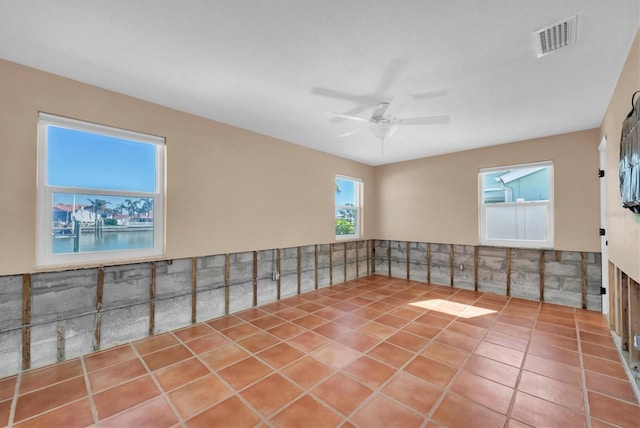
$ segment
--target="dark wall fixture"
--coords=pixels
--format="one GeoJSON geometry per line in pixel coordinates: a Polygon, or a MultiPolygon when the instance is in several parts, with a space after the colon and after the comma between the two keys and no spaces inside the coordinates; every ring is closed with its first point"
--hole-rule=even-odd
{"type": "Polygon", "coordinates": [[[634,102],[636,95],[640,94],[639,90],[632,95],[632,109],[623,122],[621,140],[619,170],[621,198],[623,207],[630,209],[634,214],[640,214],[640,97],[634,102]]]}

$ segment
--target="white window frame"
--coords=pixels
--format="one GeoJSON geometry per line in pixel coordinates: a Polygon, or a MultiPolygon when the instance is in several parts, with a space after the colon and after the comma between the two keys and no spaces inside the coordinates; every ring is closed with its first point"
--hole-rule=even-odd
{"type": "MultiPolygon", "coordinates": [[[[355,233],[347,235],[335,235],[336,241],[351,240],[358,239],[362,236],[363,226],[363,212],[362,208],[363,196],[363,188],[364,184],[362,179],[344,175],[336,174],[334,181],[334,183],[339,179],[353,181],[355,185],[354,192],[354,198],[355,204],[354,206],[344,205],[335,205],[334,212],[334,226],[336,221],[335,212],[339,209],[355,209],[356,212],[355,233]]],[[[334,205],[335,203],[335,193],[334,195],[334,205]]]]}
{"type": "Polygon", "coordinates": [[[76,266],[143,259],[156,259],[164,254],[165,248],[164,236],[165,232],[164,212],[165,184],[165,161],[164,157],[165,139],[161,137],[110,127],[44,113],[38,113],[38,159],[37,192],[36,263],[38,267],[65,266],[76,266]],[[48,170],[48,138],[47,127],[51,125],[71,129],[157,145],[156,156],[156,192],[119,191],[79,187],[62,187],[47,184],[48,170]],[[133,198],[152,198],[154,202],[154,246],[150,248],[55,254],[52,249],[53,231],[53,193],[104,195],[109,196],[123,196],[133,198]]]}
{"type": "Polygon", "coordinates": [[[554,166],[552,161],[539,162],[523,164],[510,165],[479,169],[478,176],[479,230],[480,232],[479,241],[481,245],[523,248],[554,249],[554,166]],[[524,168],[535,168],[537,167],[544,167],[548,168],[549,190],[549,199],[546,201],[533,201],[496,203],[484,204],[484,174],[511,169],[524,168]],[[488,206],[493,207],[499,206],[508,207],[515,207],[522,206],[523,203],[529,206],[546,206],[546,217],[545,232],[546,240],[505,239],[492,239],[487,237],[486,218],[486,210],[488,206]]]}

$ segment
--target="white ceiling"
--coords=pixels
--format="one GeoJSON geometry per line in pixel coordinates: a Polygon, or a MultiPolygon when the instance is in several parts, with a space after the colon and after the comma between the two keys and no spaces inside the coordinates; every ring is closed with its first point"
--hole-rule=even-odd
{"type": "Polygon", "coordinates": [[[15,62],[336,155],[375,165],[597,127],[599,126],[640,21],[639,0],[420,0],[306,0],[0,0],[0,57],[15,62]],[[332,118],[326,112],[338,112],[369,117],[378,101],[389,100],[397,93],[410,93],[416,98],[399,113],[399,118],[440,114],[452,115],[449,124],[402,127],[387,141],[382,154],[379,140],[367,131],[343,138],[338,136],[368,124],[332,118]],[[578,18],[578,44],[537,59],[531,33],[576,13],[578,18]]]}

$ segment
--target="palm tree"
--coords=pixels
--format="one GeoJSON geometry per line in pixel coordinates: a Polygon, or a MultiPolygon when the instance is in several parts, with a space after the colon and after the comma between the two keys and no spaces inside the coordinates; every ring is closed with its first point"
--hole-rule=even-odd
{"type": "Polygon", "coordinates": [[[153,199],[151,198],[143,198],[139,201],[143,204],[142,205],[140,209],[140,213],[142,213],[146,214],[146,218],[148,219],[149,218],[149,214],[152,213],[153,209],[153,199]]]}
{"type": "Polygon", "coordinates": [[[124,200],[124,204],[126,204],[128,211],[130,220],[134,220],[139,212],[139,201],[133,201],[129,199],[124,200]]]}
{"type": "Polygon", "coordinates": [[[94,230],[97,235],[98,232],[98,214],[102,215],[106,211],[108,211],[107,204],[110,204],[111,202],[101,199],[94,199],[96,200],[88,199],[90,203],[89,208],[93,211],[94,215],[94,230]]]}

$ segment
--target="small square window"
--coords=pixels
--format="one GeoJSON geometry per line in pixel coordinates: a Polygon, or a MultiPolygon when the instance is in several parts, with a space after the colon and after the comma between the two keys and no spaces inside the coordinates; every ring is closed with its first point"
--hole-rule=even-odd
{"type": "Polygon", "coordinates": [[[360,238],[362,231],[362,211],[361,207],[362,189],[363,185],[362,180],[343,176],[336,176],[335,183],[335,229],[336,239],[349,239],[360,238]]]}
{"type": "Polygon", "coordinates": [[[480,231],[480,243],[484,245],[498,245],[512,247],[545,248],[553,248],[553,164],[549,162],[484,169],[479,171],[480,231]]]}
{"type": "Polygon", "coordinates": [[[163,254],[164,206],[164,139],[156,137],[40,113],[38,139],[38,231],[37,236],[38,266],[78,264],[150,257],[163,254]]]}

